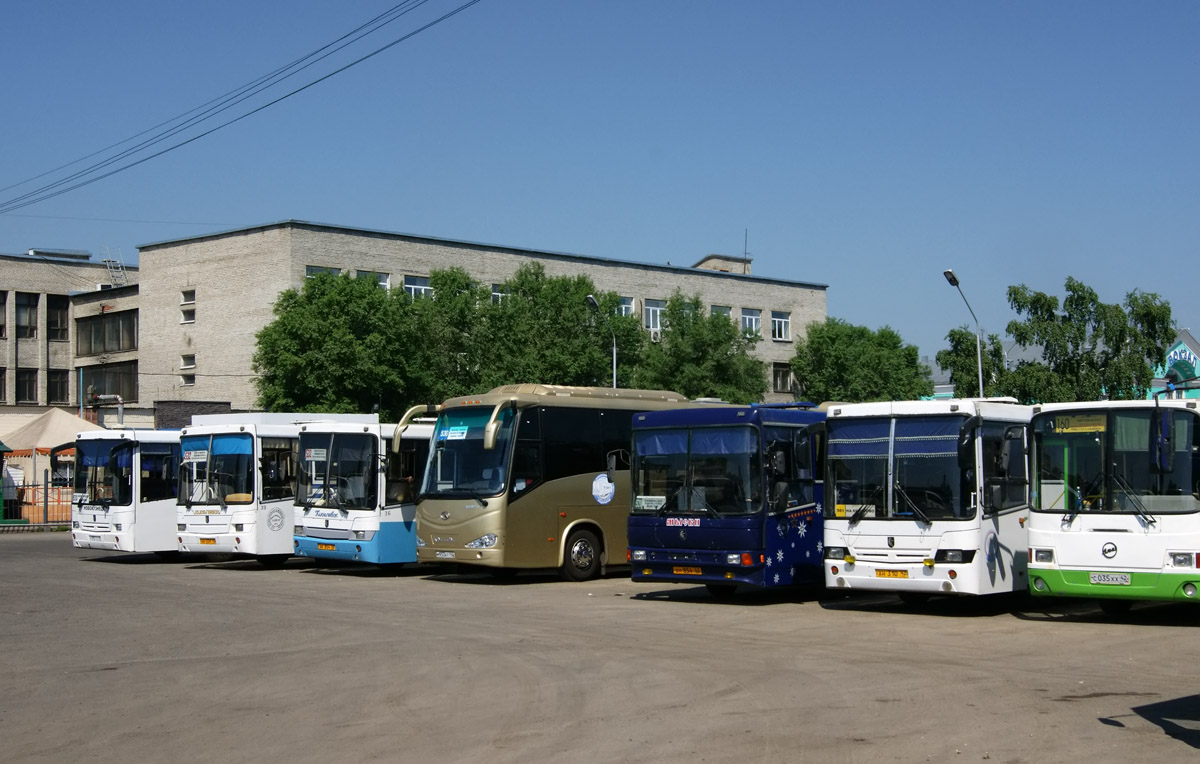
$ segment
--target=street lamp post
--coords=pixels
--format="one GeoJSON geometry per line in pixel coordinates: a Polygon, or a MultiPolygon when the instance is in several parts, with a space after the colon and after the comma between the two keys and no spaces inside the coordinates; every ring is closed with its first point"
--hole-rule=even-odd
{"type": "Polygon", "coordinates": [[[585,299],[588,306],[599,314],[608,328],[612,337],[612,386],[615,390],[617,386],[617,346],[615,334],[606,316],[601,311],[598,303],[594,295],[588,294],[585,299]]]}
{"type": "Polygon", "coordinates": [[[950,285],[957,288],[976,324],[977,354],[978,379],[979,383],[979,397],[984,397],[983,375],[982,370],[981,337],[979,322],[962,290],[958,279],[952,270],[948,269],[944,271],[944,276],[950,285]]]}

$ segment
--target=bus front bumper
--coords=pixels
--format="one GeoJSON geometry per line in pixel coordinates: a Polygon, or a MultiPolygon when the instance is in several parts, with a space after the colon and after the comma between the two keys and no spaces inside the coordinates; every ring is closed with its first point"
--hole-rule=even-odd
{"type": "Polygon", "coordinates": [[[643,582],[714,584],[764,586],[767,573],[761,551],[735,550],[690,550],[629,547],[632,580],[643,582]]]}
{"type": "Polygon", "coordinates": [[[1191,602],[1200,601],[1200,571],[1180,573],[1148,572],[1122,572],[1037,568],[1031,565],[1029,569],[1029,591],[1035,596],[1078,597],[1151,601],[1178,601],[1191,602]],[[1092,582],[1097,574],[1107,579],[1107,583],[1092,582]]]}

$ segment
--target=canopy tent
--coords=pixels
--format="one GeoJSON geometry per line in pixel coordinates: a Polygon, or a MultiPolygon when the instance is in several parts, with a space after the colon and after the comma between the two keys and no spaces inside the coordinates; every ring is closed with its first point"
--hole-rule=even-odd
{"type": "Polygon", "coordinates": [[[37,454],[48,455],[54,447],[74,441],[78,432],[106,429],[56,407],[47,411],[22,427],[7,434],[4,441],[12,451],[9,458],[29,457],[37,454]]]}

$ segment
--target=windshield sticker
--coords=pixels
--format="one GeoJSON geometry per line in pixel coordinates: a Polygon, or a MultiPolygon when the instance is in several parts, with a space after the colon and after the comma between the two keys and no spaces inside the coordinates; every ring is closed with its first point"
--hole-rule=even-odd
{"type": "Polygon", "coordinates": [[[1073,433],[1104,432],[1106,428],[1106,413],[1088,414],[1062,415],[1056,417],[1054,423],[1054,433],[1073,433]]]}
{"type": "Polygon", "coordinates": [[[204,450],[191,450],[183,452],[183,463],[205,463],[208,459],[208,452],[205,448],[204,450]]]}
{"type": "Polygon", "coordinates": [[[666,526],[671,527],[698,527],[701,525],[700,518],[672,518],[668,517],[666,520],[666,526]]]}
{"type": "Polygon", "coordinates": [[[444,429],[439,432],[439,440],[465,440],[469,427],[465,425],[460,426],[453,426],[448,429],[444,429]]]}
{"type": "Polygon", "coordinates": [[[322,462],[327,460],[327,449],[323,448],[305,448],[304,461],[320,461],[322,462]]]}
{"type": "Polygon", "coordinates": [[[635,510],[650,511],[660,510],[665,505],[667,500],[665,496],[657,496],[649,495],[647,496],[636,496],[633,505],[635,510]]]}
{"type": "Polygon", "coordinates": [[[609,481],[606,474],[602,473],[595,477],[592,484],[592,495],[597,502],[602,505],[606,505],[611,502],[615,493],[615,487],[613,483],[609,481]]]}

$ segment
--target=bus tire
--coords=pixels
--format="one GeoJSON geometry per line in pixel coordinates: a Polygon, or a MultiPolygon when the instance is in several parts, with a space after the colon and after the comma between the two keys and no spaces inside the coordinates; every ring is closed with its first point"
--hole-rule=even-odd
{"type": "Polygon", "coordinates": [[[577,581],[585,581],[596,577],[599,573],[601,548],[598,539],[594,533],[589,530],[581,529],[572,532],[567,541],[564,552],[564,561],[561,570],[562,577],[566,580],[577,581]]]}
{"type": "Polygon", "coordinates": [[[274,555],[264,555],[257,557],[258,561],[263,568],[272,569],[277,569],[281,568],[291,555],[283,554],[278,554],[274,555]]]}

